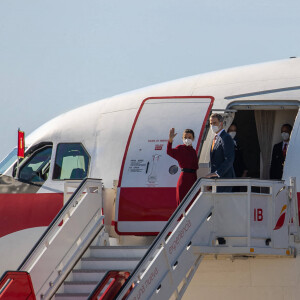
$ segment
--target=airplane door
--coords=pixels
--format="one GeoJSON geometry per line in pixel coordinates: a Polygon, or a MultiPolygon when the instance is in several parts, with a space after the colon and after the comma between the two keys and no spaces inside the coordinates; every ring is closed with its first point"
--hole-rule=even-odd
{"type": "Polygon", "coordinates": [[[195,133],[194,147],[198,153],[202,136],[214,99],[213,97],[190,96],[192,97],[174,97],[148,98],[143,101],[135,119],[127,144],[120,173],[116,203],[115,228],[119,234],[153,235],[158,233],[163,227],[175,209],[176,205],[175,194],[177,181],[180,174],[180,170],[176,160],[166,154],[169,131],[173,126],[178,133],[173,142],[173,148],[182,143],[182,131],[187,128],[193,129],[195,133]]]}

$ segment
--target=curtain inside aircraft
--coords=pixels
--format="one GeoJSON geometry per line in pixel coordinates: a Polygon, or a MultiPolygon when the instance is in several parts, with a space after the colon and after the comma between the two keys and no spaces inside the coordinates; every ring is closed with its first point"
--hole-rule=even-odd
{"type": "Polygon", "coordinates": [[[273,132],[275,116],[275,111],[260,110],[262,111],[255,111],[255,118],[257,130],[257,134],[259,142],[261,153],[261,179],[269,179],[269,174],[270,164],[272,152],[272,146],[273,132]]]}

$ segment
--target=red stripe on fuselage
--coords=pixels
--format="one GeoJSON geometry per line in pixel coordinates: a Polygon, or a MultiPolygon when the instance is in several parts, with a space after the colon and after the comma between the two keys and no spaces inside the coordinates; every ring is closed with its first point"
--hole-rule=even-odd
{"type": "Polygon", "coordinates": [[[48,226],[63,206],[63,194],[54,193],[44,194],[32,193],[34,194],[0,194],[0,237],[25,229],[44,226],[48,226]]]}
{"type": "Polygon", "coordinates": [[[176,192],[175,188],[170,187],[160,188],[138,188],[122,188],[120,192],[119,212],[118,221],[167,221],[170,217],[176,208],[176,192]]]}

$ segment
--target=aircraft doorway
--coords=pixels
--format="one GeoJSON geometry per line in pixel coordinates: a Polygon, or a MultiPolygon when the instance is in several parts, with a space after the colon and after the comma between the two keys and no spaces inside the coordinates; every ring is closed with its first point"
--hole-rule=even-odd
{"type": "Polygon", "coordinates": [[[283,124],[289,124],[293,127],[298,111],[294,106],[279,107],[274,107],[270,106],[266,107],[252,107],[255,109],[248,109],[244,106],[237,106],[233,108],[237,110],[233,121],[237,126],[237,138],[241,147],[245,164],[248,170],[248,177],[264,179],[270,179],[270,169],[272,157],[272,153],[274,145],[282,142],[281,133],[281,128],[283,124]]]}
{"type": "Polygon", "coordinates": [[[237,125],[237,139],[239,146],[241,150],[243,160],[247,170],[248,170],[247,177],[256,178],[260,178],[260,148],[257,134],[257,130],[255,121],[254,110],[243,110],[237,112],[234,119],[233,123],[237,125]]]}

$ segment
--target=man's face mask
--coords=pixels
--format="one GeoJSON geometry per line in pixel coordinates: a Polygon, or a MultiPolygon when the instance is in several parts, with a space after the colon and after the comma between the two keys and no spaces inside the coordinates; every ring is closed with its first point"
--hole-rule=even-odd
{"type": "Polygon", "coordinates": [[[228,133],[232,138],[233,140],[236,135],[236,133],[237,132],[233,131],[228,133]]]}
{"type": "Polygon", "coordinates": [[[213,126],[212,124],[211,129],[214,133],[217,133],[219,130],[219,126],[213,126]]]}
{"type": "Polygon", "coordinates": [[[286,132],[282,132],[281,135],[283,140],[285,141],[289,139],[290,135],[290,134],[286,132]]]}

